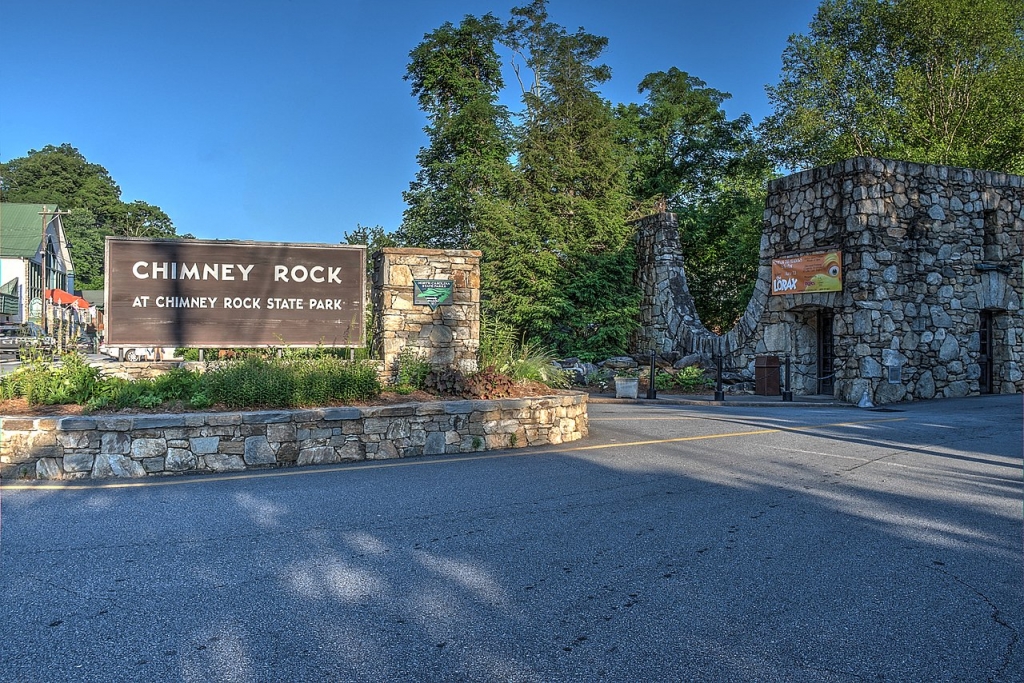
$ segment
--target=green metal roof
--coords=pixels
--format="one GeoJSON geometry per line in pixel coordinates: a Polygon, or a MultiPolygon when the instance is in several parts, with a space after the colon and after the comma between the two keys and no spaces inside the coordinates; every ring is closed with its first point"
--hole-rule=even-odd
{"type": "MultiPolygon", "coordinates": [[[[31,258],[38,252],[42,237],[42,225],[40,213],[44,209],[42,204],[29,204],[0,202],[0,257],[14,257],[31,258]]],[[[47,205],[48,210],[56,210],[56,207],[47,205]]]]}

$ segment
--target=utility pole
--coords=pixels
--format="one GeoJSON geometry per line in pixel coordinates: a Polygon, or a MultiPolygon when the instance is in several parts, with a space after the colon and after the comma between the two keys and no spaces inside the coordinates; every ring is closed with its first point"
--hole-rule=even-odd
{"type": "Polygon", "coordinates": [[[39,214],[42,218],[41,265],[41,300],[42,304],[41,313],[41,324],[43,336],[47,335],[47,317],[46,294],[47,284],[46,280],[47,270],[47,255],[48,249],[47,230],[47,226],[53,216],[60,216],[69,215],[71,211],[60,211],[58,208],[53,211],[48,211],[47,207],[44,203],[43,209],[39,214]]]}

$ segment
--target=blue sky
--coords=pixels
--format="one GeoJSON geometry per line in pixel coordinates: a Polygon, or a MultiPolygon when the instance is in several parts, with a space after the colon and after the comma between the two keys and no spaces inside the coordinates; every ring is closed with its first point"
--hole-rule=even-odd
{"type": "MultiPolygon", "coordinates": [[[[3,3],[0,19],[4,82],[0,104],[0,160],[7,161],[49,144],[72,143],[90,161],[105,166],[121,187],[123,201],[144,200],[165,210],[179,230],[201,238],[336,243],[359,224],[397,229],[404,209],[402,194],[417,170],[415,156],[425,141],[425,120],[403,79],[410,49],[446,20],[457,24],[464,15],[492,12],[504,20],[512,6],[528,3],[469,0],[374,1],[284,0],[36,0],[3,3]]],[[[637,101],[636,84],[648,73],[677,67],[734,96],[725,106],[730,118],[746,112],[757,122],[770,112],[763,86],[777,81],[787,37],[807,30],[818,0],[551,0],[549,18],[572,31],[579,27],[610,39],[604,59],[613,72],[602,93],[614,102],[637,101]]]]}

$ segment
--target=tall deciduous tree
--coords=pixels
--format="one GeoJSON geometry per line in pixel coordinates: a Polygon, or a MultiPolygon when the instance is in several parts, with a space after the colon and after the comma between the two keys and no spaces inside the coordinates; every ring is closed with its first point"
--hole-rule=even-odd
{"type": "MultiPolygon", "coordinates": [[[[165,238],[176,237],[176,230],[167,214],[158,207],[139,200],[129,203],[121,204],[112,226],[114,234],[127,237],[140,237],[165,238]]],[[[180,237],[193,237],[190,235],[183,235],[180,237]]]]}
{"type": "Polygon", "coordinates": [[[624,156],[617,144],[615,123],[610,105],[596,91],[610,76],[609,68],[598,62],[608,39],[579,30],[572,34],[548,20],[545,0],[537,0],[530,5],[513,9],[504,40],[514,53],[525,106],[517,146],[517,170],[523,183],[518,208],[513,218],[515,233],[503,242],[516,244],[516,253],[500,260],[492,306],[510,309],[511,317],[529,336],[553,343],[561,352],[593,357],[625,350],[636,323],[639,295],[631,279],[635,259],[626,214],[628,206],[624,156]]]}
{"type": "Polygon", "coordinates": [[[782,80],[767,90],[775,112],[761,126],[779,162],[793,167],[826,164],[854,155],[870,155],[1024,173],[1024,4],[1017,0],[823,0],[807,34],[792,36],[783,55],[782,80]]]}
{"type": "MultiPolygon", "coordinates": [[[[46,203],[73,212],[63,220],[76,272],[76,284],[83,289],[102,289],[104,278],[104,237],[110,235],[158,237],[178,237],[171,219],[158,207],[139,200],[127,204],[120,200],[121,190],[103,166],[87,161],[80,151],[68,143],[58,146],[48,145],[40,150],[30,150],[26,156],[13,159],[0,165],[0,200],[9,202],[46,203]]],[[[179,237],[190,238],[190,233],[179,237]]]]}
{"type": "Polygon", "coordinates": [[[433,248],[470,248],[476,246],[476,234],[485,224],[493,202],[502,200],[511,172],[509,159],[511,152],[509,113],[498,102],[498,94],[503,86],[500,60],[495,49],[495,42],[503,27],[489,14],[482,17],[466,16],[458,26],[447,23],[424,37],[424,41],[411,52],[406,77],[429,121],[425,129],[430,143],[417,154],[420,170],[404,196],[408,205],[398,237],[404,243],[433,248]]]}
{"type": "Polygon", "coordinates": [[[0,189],[3,201],[29,203],[45,203],[56,204],[65,209],[89,209],[100,224],[111,222],[120,208],[120,189],[103,166],[88,162],[78,149],[67,143],[58,146],[48,145],[39,150],[30,150],[26,156],[12,159],[0,165],[0,189]]]}
{"type": "Polygon", "coordinates": [[[621,143],[632,152],[630,177],[633,196],[641,213],[649,213],[653,206],[663,206],[677,213],[689,288],[702,321],[713,330],[729,330],[748,304],[756,277],[766,183],[771,175],[770,163],[753,138],[748,115],[730,121],[721,107],[730,94],[706,87],[706,83],[674,67],[668,71],[649,74],[639,85],[638,91],[647,95],[644,104],[619,105],[618,114],[621,143]]]}

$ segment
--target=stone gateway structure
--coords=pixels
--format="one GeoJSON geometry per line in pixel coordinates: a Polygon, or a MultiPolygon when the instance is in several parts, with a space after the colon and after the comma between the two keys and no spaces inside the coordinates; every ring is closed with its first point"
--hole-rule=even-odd
{"type": "Polygon", "coordinates": [[[638,253],[642,265],[639,285],[644,291],[644,328],[637,350],[655,348],[664,354],[724,354],[727,366],[753,375],[759,356],[791,356],[793,391],[797,394],[827,394],[855,404],[866,394],[875,403],[1024,391],[1024,319],[1021,312],[1024,227],[1024,178],[1008,174],[860,157],[778,179],[770,184],[755,293],[745,313],[730,333],[718,338],[703,327],[686,290],[673,216],[664,213],[638,223],[638,253]],[[773,291],[773,265],[834,252],[837,291],[773,291]]]}
{"type": "Polygon", "coordinates": [[[396,362],[403,352],[410,352],[436,367],[455,367],[466,373],[476,371],[480,329],[480,251],[400,248],[385,248],[375,253],[372,279],[373,329],[373,357],[383,360],[386,374],[393,375],[397,367],[396,362]],[[452,287],[450,300],[433,304],[417,302],[415,282],[450,282],[452,287]]]}

